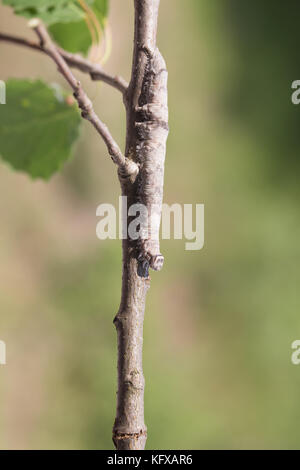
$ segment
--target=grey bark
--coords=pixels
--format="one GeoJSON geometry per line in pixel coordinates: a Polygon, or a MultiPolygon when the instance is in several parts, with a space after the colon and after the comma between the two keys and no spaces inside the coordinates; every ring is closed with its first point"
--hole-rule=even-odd
{"type": "MultiPolygon", "coordinates": [[[[160,253],[157,232],[160,220],[163,191],[164,166],[166,143],[168,131],[167,86],[167,73],[164,61],[156,45],[158,11],[160,0],[135,0],[135,25],[132,76],[128,89],[124,96],[127,114],[126,158],[138,164],[139,172],[134,181],[118,172],[123,196],[127,196],[128,206],[138,203],[144,203],[147,207],[154,206],[151,216],[156,222],[146,238],[136,241],[128,239],[123,240],[123,262],[122,293],[120,307],[114,321],[117,330],[118,344],[118,384],[116,417],[113,430],[113,440],[117,450],[141,450],[145,448],[147,436],[147,430],[144,420],[144,388],[145,384],[142,365],[143,328],[146,294],[150,284],[150,278],[148,274],[148,266],[157,271],[162,268],[163,258],[160,253]]],[[[126,217],[126,227],[130,222],[130,218],[126,217]]]]}

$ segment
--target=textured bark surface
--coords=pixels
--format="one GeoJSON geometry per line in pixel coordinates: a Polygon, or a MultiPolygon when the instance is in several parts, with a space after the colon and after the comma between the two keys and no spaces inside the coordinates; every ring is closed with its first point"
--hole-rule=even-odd
{"type": "MultiPolygon", "coordinates": [[[[167,88],[167,73],[165,63],[156,45],[157,21],[160,0],[135,0],[135,27],[132,75],[128,89],[124,96],[127,113],[127,132],[125,156],[139,165],[139,174],[134,180],[119,173],[122,194],[127,197],[128,207],[139,202],[153,208],[149,224],[153,229],[145,239],[136,241],[130,240],[123,240],[123,262],[122,295],[120,307],[114,321],[117,329],[118,343],[118,379],[117,410],[113,433],[113,440],[117,449],[122,450],[145,449],[147,430],[144,420],[144,380],[142,364],[143,328],[146,294],[150,284],[147,268],[158,270],[162,267],[163,259],[159,249],[158,231],[160,221],[163,192],[164,165],[168,127],[167,88]]],[[[126,222],[127,228],[131,220],[127,218],[126,222]]]]}
{"type": "Polygon", "coordinates": [[[151,268],[158,271],[163,267],[163,257],[160,253],[159,240],[159,231],[163,197],[164,170],[166,149],[166,142],[169,130],[168,125],[167,84],[167,72],[165,62],[158,49],[153,50],[143,48],[147,59],[141,93],[136,111],[136,117],[135,124],[137,137],[136,148],[136,156],[140,169],[137,179],[139,202],[147,207],[149,216],[145,229],[146,236],[142,236],[140,245],[139,260],[142,264],[148,263],[151,268]]]}

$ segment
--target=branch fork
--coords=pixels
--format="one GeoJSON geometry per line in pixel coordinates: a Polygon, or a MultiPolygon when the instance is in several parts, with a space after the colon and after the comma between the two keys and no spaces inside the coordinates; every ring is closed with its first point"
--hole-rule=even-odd
{"type": "Polygon", "coordinates": [[[138,167],[133,161],[129,161],[123,154],[104,123],[100,119],[95,112],[93,108],[93,104],[84,90],[80,82],[76,79],[64,58],[54,44],[48,32],[42,22],[39,19],[35,18],[29,21],[29,27],[33,29],[37,35],[40,41],[40,48],[46,51],[56,64],[60,73],[62,74],[73,90],[73,96],[77,101],[78,105],[82,112],[81,114],[84,119],[88,120],[92,124],[104,141],[107,147],[109,153],[113,161],[118,167],[121,172],[132,178],[136,176],[138,172],[138,167]]]}

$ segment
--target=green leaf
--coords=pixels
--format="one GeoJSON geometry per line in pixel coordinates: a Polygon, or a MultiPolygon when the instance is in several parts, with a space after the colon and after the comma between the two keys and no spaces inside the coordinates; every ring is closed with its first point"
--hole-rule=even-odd
{"type": "MultiPolygon", "coordinates": [[[[13,7],[16,14],[21,15],[29,19],[36,17],[40,18],[49,28],[49,30],[56,42],[62,47],[71,52],[78,52],[87,53],[92,43],[91,35],[85,20],[86,13],[78,0],[3,0],[4,4],[13,7]]],[[[108,0],[85,0],[86,5],[92,9],[102,29],[104,29],[108,12],[108,0]]]]}
{"type": "MultiPolygon", "coordinates": [[[[58,23],[52,25],[49,29],[52,36],[61,47],[73,53],[80,52],[86,55],[92,43],[90,31],[89,31],[85,20],[83,18],[81,21],[73,22],[68,24],[58,23]]],[[[103,31],[104,30],[108,13],[108,0],[90,0],[85,2],[93,9],[103,31]]]]}
{"type": "Polygon", "coordinates": [[[59,170],[70,156],[72,147],[79,134],[79,128],[81,119],[76,105],[68,101],[67,97],[57,85],[50,87],[40,81],[10,80],[6,84],[6,105],[0,105],[0,154],[3,160],[9,163],[14,169],[28,173],[33,178],[49,179],[53,173],[59,170]]]}
{"type": "Polygon", "coordinates": [[[39,17],[47,25],[55,24],[59,22],[66,23],[79,21],[84,19],[84,12],[76,0],[3,0],[3,3],[14,8],[14,12],[27,18],[39,17]]]}
{"type": "Polygon", "coordinates": [[[93,5],[93,9],[102,27],[105,27],[106,19],[108,15],[109,11],[109,0],[95,0],[94,4],[93,5]]]}
{"type": "Polygon", "coordinates": [[[49,31],[54,40],[64,49],[72,53],[81,53],[85,56],[88,52],[92,43],[90,33],[84,20],[79,22],[69,23],[68,24],[58,23],[53,25],[49,27],[49,31]]]}

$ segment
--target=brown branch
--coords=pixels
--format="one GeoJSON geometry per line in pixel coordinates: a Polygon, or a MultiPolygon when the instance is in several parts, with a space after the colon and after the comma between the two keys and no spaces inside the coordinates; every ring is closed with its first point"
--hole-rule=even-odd
{"type": "Polygon", "coordinates": [[[85,92],[81,84],[73,74],[69,66],[58,50],[55,46],[46,29],[39,19],[34,19],[29,22],[29,26],[35,31],[40,40],[40,47],[48,51],[47,53],[53,60],[56,64],[60,72],[64,77],[74,92],[74,96],[78,103],[78,105],[82,112],[82,117],[90,122],[101,136],[105,143],[112,159],[119,169],[119,173],[124,177],[136,177],[138,170],[138,165],[124,156],[119,147],[111,135],[107,127],[99,118],[95,112],[91,101],[85,92]]]}
{"type": "MultiPolygon", "coordinates": [[[[113,440],[117,450],[143,450],[145,446],[147,437],[147,430],[144,420],[144,378],[142,364],[143,336],[143,326],[146,296],[150,283],[150,277],[139,276],[137,255],[139,249],[137,241],[124,239],[122,248],[123,254],[122,296],[119,310],[114,321],[117,330],[118,344],[118,387],[116,416],[113,431],[113,440]]],[[[160,61],[160,56],[156,46],[156,36],[158,12],[160,0],[135,0],[135,28],[133,61],[131,82],[125,96],[127,115],[126,155],[131,157],[135,162],[141,162],[140,171],[135,184],[130,186],[126,181],[121,180],[122,194],[127,197],[128,207],[144,199],[147,187],[152,186],[152,191],[156,190],[157,180],[153,186],[153,181],[149,177],[151,172],[156,171],[156,165],[152,165],[153,150],[163,149],[167,131],[161,131],[159,122],[146,122],[148,118],[137,116],[146,110],[146,114],[153,114],[153,110],[163,110],[163,117],[165,113],[164,104],[160,102],[159,87],[160,79],[153,75],[154,82],[148,86],[156,88],[155,93],[158,99],[153,108],[150,96],[144,96],[145,76],[149,59],[145,51],[160,61]],[[141,141],[137,131],[139,125],[144,125],[149,138],[141,141]],[[150,158],[146,156],[147,151],[150,158]]],[[[158,181],[163,176],[159,170],[157,176],[158,181]]],[[[131,220],[127,217],[127,228],[131,220]]],[[[158,150],[163,154],[163,150],[158,150]]]]}
{"type": "MultiPolygon", "coordinates": [[[[60,54],[70,67],[77,69],[85,73],[89,74],[93,81],[102,81],[115,88],[123,94],[125,93],[128,87],[126,80],[119,76],[113,76],[104,71],[100,65],[92,63],[78,54],[72,54],[61,48],[57,47],[60,54]]],[[[48,49],[33,41],[4,33],[0,33],[0,41],[2,41],[26,47],[36,51],[51,55],[48,49]]]]}

